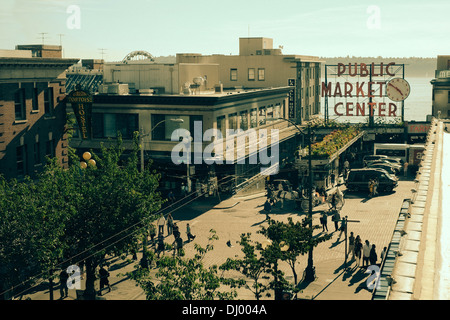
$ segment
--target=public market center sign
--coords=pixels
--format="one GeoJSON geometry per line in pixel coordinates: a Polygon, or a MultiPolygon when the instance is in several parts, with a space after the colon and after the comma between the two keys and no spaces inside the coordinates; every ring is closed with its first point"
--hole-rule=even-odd
{"type": "Polygon", "coordinates": [[[341,63],[331,66],[326,66],[325,82],[322,82],[321,91],[322,97],[330,98],[331,97],[335,98],[335,102],[333,110],[336,116],[343,116],[398,117],[401,111],[398,107],[397,102],[401,102],[409,96],[410,91],[410,87],[407,81],[403,79],[404,65],[397,65],[393,62],[387,64],[382,63],[378,64],[352,63],[345,64],[341,63]],[[330,67],[332,76],[334,81],[328,81],[327,72],[330,67]],[[391,101],[384,99],[387,96],[391,101]]]}

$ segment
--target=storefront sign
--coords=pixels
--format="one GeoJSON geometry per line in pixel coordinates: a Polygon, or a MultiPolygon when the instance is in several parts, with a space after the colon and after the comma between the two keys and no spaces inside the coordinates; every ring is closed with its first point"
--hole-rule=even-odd
{"type": "Polygon", "coordinates": [[[91,139],[92,127],[91,121],[92,117],[92,109],[93,97],[88,92],[81,90],[77,90],[71,92],[67,98],[67,101],[71,104],[77,120],[78,126],[79,124],[80,134],[82,139],[91,139]]]}
{"type": "Polygon", "coordinates": [[[289,119],[291,119],[295,118],[295,90],[296,80],[294,79],[288,79],[288,85],[293,87],[293,89],[289,92],[288,101],[288,113],[289,119]]]}
{"type": "Polygon", "coordinates": [[[395,117],[400,116],[400,109],[395,102],[402,101],[408,97],[410,88],[408,84],[404,79],[397,77],[396,73],[400,68],[394,68],[396,63],[392,62],[387,64],[380,63],[380,64],[351,63],[347,64],[340,63],[335,66],[334,73],[336,81],[322,82],[321,91],[322,97],[332,97],[337,99],[333,109],[336,116],[360,116],[395,117]],[[387,97],[392,101],[386,101],[382,98],[387,97]],[[339,82],[341,78],[345,82],[339,82]]]}

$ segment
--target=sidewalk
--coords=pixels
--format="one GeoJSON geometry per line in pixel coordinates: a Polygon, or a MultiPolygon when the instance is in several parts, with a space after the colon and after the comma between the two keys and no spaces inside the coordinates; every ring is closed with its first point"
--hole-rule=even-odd
{"type": "MultiPolygon", "coordinates": [[[[265,238],[257,232],[262,225],[267,225],[266,216],[262,211],[265,200],[265,193],[247,197],[233,197],[220,202],[210,197],[188,205],[171,214],[179,226],[183,240],[186,240],[186,224],[189,223],[196,238],[191,243],[185,243],[186,256],[193,256],[195,242],[205,248],[211,228],[215,230],[219,239],[214,244],[214,250],[207,254],[204,261],[205,265],[222,264],[229,257],[233,258],[242,253],[238,242],[242,233],[251,233],[251,240],[261,241],[265,238]],[[227,244],[228,240],[232,244],[231,248],[227,244]]],[[[338,241],[338,232],[335,232],[330,240],[319,245],[313,252],[313,259],[317,277],[315,281],[303,286],[303,290],[297,296],[302,299],[349,300],[370,300],[372,296],[365,283],[369,275],[364,273],[365,269],[355,268],[345,272],[343,267],[344,259],[344,236],[338,241]]],[[[341,212],[341,217],[347,215],[349,220],[358,220],[360,223],[349,223],[348,234],[353,231],[355,235],[360,235],[363,242],[367,239],[376,245],[378,254],[390,241],[403,200],[409,197],[413,181],[400,181],[399,186],[394,193],[369,199],[363,194],[348,194],[345,198],[345,204],[341,212]]],[[[110,261],[110,275],[111,292],[104,291],[103,300],[145,300],[145,295],[140,287],[135,286],[135,282],[122,275],[133,270],[135,264],[113,257],[110,261]]],[[[289,217],[298,222],[306,214],[294,208],[294,202],[285,201],[283,210],[276,206],[270,215],[272,219],[287,222],[289,217]]],[[[300,282],[307,262],[307,255],[299,257],[296,270],[300,282]]],[[[49,300],[48,290],[42,290],[27,296],[34,300],[49,300]]],[[[319,224],[320,210],[328,210],[328,204],[313,208],[313,224],[319,224]]],[[[284,271],[287,281],[293,281],[292,271],[286,263],[280,263],[280,269],[284,271]]],[[[238,299],[254,300],[255,298],[249,290],[240,289],[238,299]]],[[[56,283],[54,293],[55,300],[59,298],[58,282],[56,283]]],[[[328,219],[328,232],[334,231],[334,224],[328,219]]],[[[76,299],[75,290],[70,290],[68,299],[76,299]]],[[[172,244],[173,236],[168,236],[165,241],[172,244]]],[[[356,267],[354,262],[349,268],[356,267]]],[[[142,254],[138,253],[138,262],[142,254]]],[[[340,187],[342,191],[346,187],[340,187]]]]}

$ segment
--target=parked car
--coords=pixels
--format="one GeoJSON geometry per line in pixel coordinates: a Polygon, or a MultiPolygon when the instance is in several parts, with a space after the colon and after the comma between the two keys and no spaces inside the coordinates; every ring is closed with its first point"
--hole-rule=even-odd
{"type": "Polygon", "coordinates": [[[376,161],[382,159],[388,158],[388,156],[384,155],[366,155],[368,156],[364,156],[363,161],[363,165],[365,166],[367,165],[369,161],[376,161]]]}
{"type": "Polygon", "coordinates": [[[397,174],[402,170],[402,165],[392,162],[386,161],[386,159],[382,159],[382,160],[373,161],[369,161],[366,166],[367,167],[368,167],[375,164],[383,164],[391,166],[395,170],[397,174]]]}
{"type": "Polygon", "coordinates": [[[351,169],[348,175],[346,183],[347,190],[352,191],[369,190],[369,181],[372,179],[378,179],[379,184],[378,189],[380,191],[391,192],[398,184],[398,179],[393,176],[383,169],[377,168],[364,168],[360,169],[351,169]]]}
{"type": "Polygon", "coordinates": [[[385,163],[379,163],[373,162],[368,164],[367,168],[378,168],[386,170],[389,174],[393,175],[397,175],[398,174],[398,170],[395,169],[391,164],[385,163]]]}

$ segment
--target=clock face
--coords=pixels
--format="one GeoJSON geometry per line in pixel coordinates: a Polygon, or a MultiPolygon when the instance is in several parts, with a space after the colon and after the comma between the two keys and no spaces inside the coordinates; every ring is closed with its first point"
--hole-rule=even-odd
{"type": "Polygon", "coordinates": [[[409,95],[410,93],[410,86],[408,82],[402,78],[394,78],[387,83],[386,87],[386,91],[387,95],[391,100],[396,101],[396,102],[405,100],[409,95]]]}

